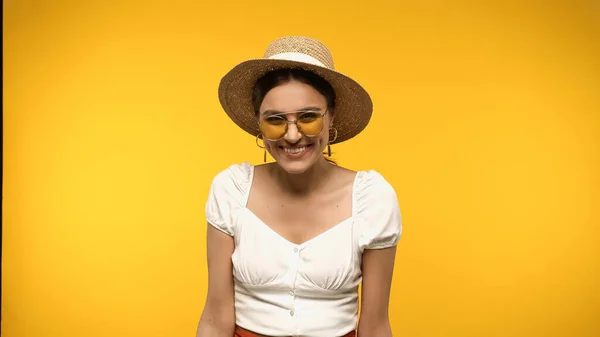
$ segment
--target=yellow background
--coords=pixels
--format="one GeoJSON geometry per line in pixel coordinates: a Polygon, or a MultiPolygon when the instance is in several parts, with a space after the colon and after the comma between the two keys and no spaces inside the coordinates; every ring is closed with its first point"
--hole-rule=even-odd
{"type": "Polygon", "coordinates": [[[230,164],[248,161],[259,165],[263,158],[252,137],[239,130],[222,112],[215,93],[220,77],[237,62],[260,55],[272,38],[295,33],[319,38],[331,48],[338,69],[358,79],[372,94],[376,108],[370,127],[355,139],[334,147],[334,157],[344,167],[379,170],[396,188],[404,215],[404,234],[398,252],[390,309],[394,336],[570,336],[600,336],[600,1],[586,1],[284,1],[132,1],[4,0],[4,133],[2,337],[193,336],[206,294],[205,234],[204,205],[212,177],[230,164]]]}

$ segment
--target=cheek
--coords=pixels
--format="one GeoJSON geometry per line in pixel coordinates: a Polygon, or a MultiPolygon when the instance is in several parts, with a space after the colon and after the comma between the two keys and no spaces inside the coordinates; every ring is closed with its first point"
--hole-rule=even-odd
{"type": "Polygon", "coordinates": [[[273,142],[267,141],[266,143],[265,141],[265,146],[268,151],[271,152],[275,151],[277,147],[277,144],[273,142]]]}
{"type": "Polygon", "coordinates": [[[329,142],[329,132],[327,128],[324,128],[324,129],[319,136],[319,145],[321,149],[324,149],[327,145],[329,142]]]}

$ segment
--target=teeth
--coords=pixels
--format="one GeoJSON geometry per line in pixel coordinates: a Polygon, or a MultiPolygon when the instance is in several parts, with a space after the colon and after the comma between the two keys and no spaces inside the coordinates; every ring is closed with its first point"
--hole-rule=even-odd
{"type": "Polygon", "coordinates": [[[298,148],[284,148],[284,150],[285,152],[294,154],[302,152],[306,150],[306,146],[298,148]]]}

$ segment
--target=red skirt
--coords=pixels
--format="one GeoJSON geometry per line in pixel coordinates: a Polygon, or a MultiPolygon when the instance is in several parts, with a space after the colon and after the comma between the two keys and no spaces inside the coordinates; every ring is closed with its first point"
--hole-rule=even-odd
{"type": "MultiPolygon", "coordinates": [[[[257,334],[236,326],[233,337],[270,337],[263,335],[257,334]]],[[[340,337],[355,337],[357,332],[353,331],[352,331],[347,334],[340,337]]]]}

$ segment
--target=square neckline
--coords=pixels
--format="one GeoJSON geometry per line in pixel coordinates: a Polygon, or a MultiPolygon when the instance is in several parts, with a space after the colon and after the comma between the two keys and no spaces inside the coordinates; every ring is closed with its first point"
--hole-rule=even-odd
{"type": "Polygon", "coordinates": [[[247,189],[243,206],[246,211],[265,228],[270,231],[287,244],[299,249],[303,249],[311,243],[340,227],[351,220],[354,220],[356,213],[356,198],[357,184],[362,171],[356,171],[355,176],[353,179],[352,187],[351,215],[348,217],[335,224],[326,230],[300,243],[295,243],[286,238],[279,233],[266,223],[248,207],[248,202],[251,190],[254,184],[255,165],[248,163],[250,168],[249,173],[249,184],[247,189]]]}

